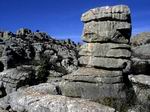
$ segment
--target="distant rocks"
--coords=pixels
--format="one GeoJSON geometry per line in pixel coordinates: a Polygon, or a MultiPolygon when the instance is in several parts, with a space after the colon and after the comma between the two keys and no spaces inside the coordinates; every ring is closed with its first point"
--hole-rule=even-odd
{"type": "Polygon", "coordinates": [[[150,45],[148,41],[149,41],[149,34],[148,32],[146,33],[142,33],[136,36],[131,39],[132,45],[132,70],[133,74],[142,74],[149,75],[150,71],[149,73],[150,61],[150,49],[149,51],[150,45]]]}
{"type": "MultiPolygon", "coordinates": [[[[43,32],[33,32],[29,29],[25,28],[21,28],[14,34],[10,32],[1,32],[0,55],[1,55],[0,60],[1,67],[2,71],[5,70],[15,68],[18,66],[24,65],[28,65],[37,68],[39,68],[39,70],[35,69],[37,73],[34,74],[43,75],[39,77],[44,79],[45,81],[47,76],[49,76],[48,72],[52,70],[53,71],[55,71],[55,73],[64,75],[73,71],[77,69],[78,65],[78,45],[69,39],[67,40],[56,40],[52,38],[47,34],[43,32]],[[10,37],[8,38],[6,40],[6,37],[10,37]]],[[[50,72],[50,77],[54,76],[56,78],[52,73],[53,72],[50,72]]],[[[60,79],[61,77],[62,76],[57,77],[60,79]]],[[[43,79],[38,79],[41,80],[43,79]]]]}
{"type": "Polygon", "coordinates": [[[132,110],[139,111],[144,111],[148,112],[150,109],[150,102],[149,104],[150,98],[150,79],[150,70],[149,72],[150,64],[150,49],[149,51],[150,46],[149,41],[150,33],[146,32],[139,34],[135,36],[131,39],[132,49],[132,70],[131,68],[132,75],[129,75],[129,78],[132,84],[136,97],[136,105],[134,109],[132,110]]]}
{"type": "Polygon", "coordinates": [[[148,44],[150,43],[150,32],[145,32],[138,34],[134,36],[131,38],[131,42],[132,46],[136,46],[134,47],[138,46],[148,44]]]}

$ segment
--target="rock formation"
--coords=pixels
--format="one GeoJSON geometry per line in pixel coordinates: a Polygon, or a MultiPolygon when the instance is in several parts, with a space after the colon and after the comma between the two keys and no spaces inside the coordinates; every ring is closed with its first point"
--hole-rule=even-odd
{"type": "Polygon", "coordinates": [[[150,45],[149,41],[150,37],[150,33],[149,32],[145,32],[140,34],[139,34],[135,36],[131,39],[132,47],[132,59],[131,57],[132,62],[131,71],[131,75],[129,75],[129,78],[132,83],[136,98],[136,105],[133,110],[138,112],[143,111],[148,112],[150,109],[150,102],[149,104],[150,98],[150,75],[149,77],[150,71],[149,72],[150,64],[150,45]]]}
{"type": "Polygon", "coordinates": [[[81,66],[78,70],[68,75],[63,77],[65,81],[61,83],[62,94],[66,96],[74,97],[78,97],[90,99],[111,106],[116,107],[120,104],[115,103],[120,101],[126,103],[126,86],[124,80],[127,75],[130,71],[131,61],[130,62],[131,52],[129,43],[131,34],[131,28],[130,11],[128,7],[123,5],[119,5],[117,6],[96,8],[90,10],[83,14],[81,19],[84,23],[83,36],[83,41],[88,42],[81,46],[81,50],[79,52],[80,57],[79,62],[81,66]]]}
{"type": "Polygon", "coordinates": [[[0,89],[0,95],[1,97],[6,95],[17,90],[19,88],[27,85],[29,86],[37,84],[43,82],[53,82],[55,83],[61,81],[63,75],[70,73],[74,70],[76,70],[78,65],[77,55],[78,52],[76,48],[77,46],[75,43],[68,39],[63,41],[55,40],[45,33],[41,32],[32,32],[31,30],[24,28],[18,30],[16,34],[14,34],[10,32],[1,32],[1,38],[0,36],[1,41],[0,46],[0,89]]]}
{"type": "Polygon", "coordinates": [[[81,46],[79,51],[79,46],[69,39],[67,40],[58,40],[54,39],[46,33],[38,31],[34,32],[26,28],[19,29],[15,34],[11,32],[4,32],[0,31],[0,112],[142,112],[150,112],[150,78],[149,74],[150,60],[150,54],[149,33],[144,33],[140,34],[130,40],[132,26],[131,24],[130,9],[124,5],[118,5],[116,6],[108,6],[92,9],[82,15],[81,19],[84,24],[82,39],[85,43],[81,46]]]}

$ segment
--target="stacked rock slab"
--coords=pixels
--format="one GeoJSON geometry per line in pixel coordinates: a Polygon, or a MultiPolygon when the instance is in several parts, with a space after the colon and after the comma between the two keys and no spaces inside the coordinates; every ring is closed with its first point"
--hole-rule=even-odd
{"type": "Polygon", "coordinates": [[[129,73],[131,61],[130,60],[131,53],[130,48],[129,41],[131,34],[131,28],[130,11],[128,7],[123,5],[119,5],[110,7],[109,6],[92,9],[83,14],[81,19],[84,23],[83,36],[82,38],[85,43],[81,48],[79,53],[80,57],[79,60],[81,67],[76,71],[71,74],[67,75],[62,78],[66,79],[61,83],[62,94],[68,96],[74,97],[78,97],[90,99],[110,105],[115,105],[114,101],[118,101],[126,99],[126,95],[124,79],[125,74],[129,73]]]}

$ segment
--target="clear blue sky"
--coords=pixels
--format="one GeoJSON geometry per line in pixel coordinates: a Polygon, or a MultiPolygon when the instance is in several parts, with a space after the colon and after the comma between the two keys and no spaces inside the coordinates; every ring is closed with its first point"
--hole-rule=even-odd
{"type": "Polygon", "coordinates": [[[136,34],[145,31],[150,31],[150,0],[0,0],[0,28],[6,30],[15,32],[18,29],[24,27],[31,29],[33,31],[37,30],[44,31],[51,35],[52,36],[56,37],[59,39],[70,38],[73,40],[77,41],[81,41],[81,36],[83,25],[81,21],[80,20],[81,14],[88,10],[92,8],[108,5],[124,4],[128,5],[131,9],[132,13],[133,33],[134,34],[136,34]]]}

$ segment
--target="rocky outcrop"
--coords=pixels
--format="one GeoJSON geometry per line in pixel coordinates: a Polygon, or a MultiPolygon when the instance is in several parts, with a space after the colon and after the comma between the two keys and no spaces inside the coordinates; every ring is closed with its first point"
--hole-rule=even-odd
{"type": "Polygon", "coordinates": [[[70,39],[66,40],[56,40],[52,38],[47,34],[43,32],[32,32],[31,30],[24,28],[22,28],[18,30],[16,34],[4,32],[1,33],[0,54],[0,63],[1,71],[9,69],[15,68],[18,66],[25,65],[34,67],[36,72],[35,75],[38,77],[39,81],[44,80],[45,83],[46,79],[49,83],[57,80],[52,80],[53,78],[60,79],[64,75],[70,73],[78,68],[78,52],[77,48],[78,46],[72,41],[70,39]],[[8,39],[4,38],[6,37],[10,37],[8,39]],[[52,79],[50,80],[47,79],[52,79]]]}
{"type": "Polygon", "coordinates": [[[132,110],[139,112],[142,111],[148,112],[150,110],[149,106],[150,107],[149,99],[150,93],[149,95],[150,89],[150,83],[149,79],[150,79],[149,75],[150,59],[149,46],[150,48],[149,39],[149,34],[148,32],[146,33],[142,33],[137,35],[131,39],[132,47],[132,67],[131,71],[132,75],[129,75],[129,78],[132,83],[133,88],[135,93],[136,98],[136,102],[134,108],[132,110]]]}
{"type": "Polygon", "coordinates": [[[126,104],[127,97],[126,92],[127,87],[124,82],[125,78],[130,71],[131,63],[130,59],[131,55],[130,45],[128,44],[130,39],[131,27],[130,15],[130,11],[128,7],[123,5],[118,5],[120,6],[104,7],[92,9],[83,14],[81,19],[84,23],[83,36],[83,41],[88,42],[81,46],[81,50],[79,52],[80,56],[79,61],[81,67],[76,71],[68,75],[63,76],[64,80],[60,85],[61,90],[63,95],[73,97],[79,97],[93,100],[117,108],[121,111],[121,106],[126,104]]]}
{"type": "Polygon", "coordinates": [[[33,83],[36,83],[31,81],[35,81],[34,70],[31,66],[23,66],[25,67],[20,67],[7,70],[4,71],[0,73],[0,89],[1,95],[0,95],[1,97],[6,95],[7,94],[11,93],[15,91],[20,87],[28,85],[33,85],[33,83]]]}
{"type": "Polygon", "coordinates": [[[28,112],[115,112],[115,109],[109,107],[83,99],[71,98],[63,96],[55,95],[57,93],[55,87],[55,86],[48,84],[41,84],[43,85],[31,87],[23,90],[18,90],[18,91],[11,94],[4,99],[0,101],[0,107],[3,108],[7,108],[7,110],[10,106],[12,111],[23,112],[27,111],[28,112]],[[50,93],[54,95],[52,95],[48,94],[50,93]],[[48,92],[49,91],[51,92],[48,92]]]}
{"type": "Polygon", "coordinates": [[[148,42],[149,37],[148,34],[150,33],[142,33],[136,36],[132,39],[132,74],[137,74],[135,75],[142,74],[149,75],[150,71],[149,73],[150,61],[150,52],[149,47],[150,49],[150,44],[148,42]]]}
{"type": "Polygon", "coordinates": [[[134,47],[138,46],[148,44],[150,43],[150,32],[145,32],[138,34],[134,36],[131,38],[131,42],[132,46],[136,46],[134,47]]]}
{"type": "Polygon", "coordinates": [[[136,98],[136,102],[133,110],[137,112],[143,111],[145,112],[149,112],[150,108],[150,76],[142,74],[137,74],[139,75],[130,75],[129,78],[131,81],[135,92],[136,98]]]}

